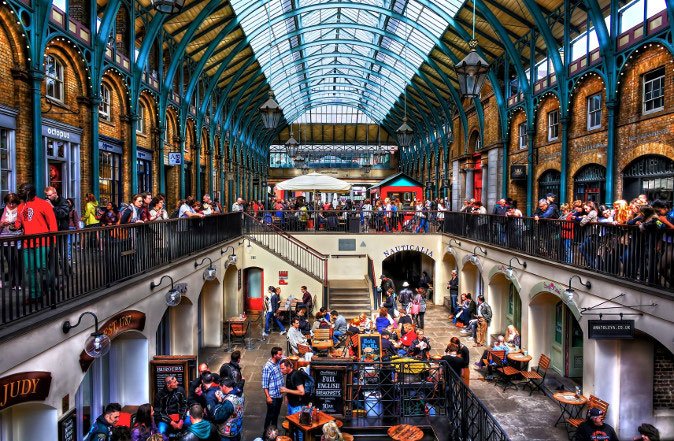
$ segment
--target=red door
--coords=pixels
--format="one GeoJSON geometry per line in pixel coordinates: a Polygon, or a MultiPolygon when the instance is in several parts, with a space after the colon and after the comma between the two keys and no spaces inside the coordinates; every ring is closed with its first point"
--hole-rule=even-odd
{"type": "Polygon", "coordinates": [[[263,311],[264,304],[263,303],[263,270],[259,268],[248,268],[246,271],[246,275],[245,279],[246,283],[245,288],[245,310],[250,311],[263,311]]]}
{"type": "Polygon", "coordinates": [[[481,158],[479,154],[475,159],[474,180],[474,197],[476,201],[482,201],[482,175],[481,158]]]}

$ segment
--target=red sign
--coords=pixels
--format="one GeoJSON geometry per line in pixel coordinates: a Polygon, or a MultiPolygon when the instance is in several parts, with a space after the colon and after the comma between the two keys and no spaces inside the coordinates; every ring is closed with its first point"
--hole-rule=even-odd
{"type": "Polygon", "coordinates": [[[38,371],[34,372],[24,372],[15,374],[0,378],[0,411],[14,405],[30,401],[44,401],[49,394],[52,377],[50,372],[43,372],[38,371]]]}
{"type": "Polygon", "coordinates": [[[288,271],[279,271],[279,285],[288,285],[288,271]]]}
{"type": "MultiPolygon", "coordinates": [[[[129,310],[118,313],[107,321],[98,329],[112,340],[125,331],[134,330],[143,331],[146,317],[143,312],[135,310],[129,310]]],[[[80,364],[83,372],[86,372],[93,360],[83,349],[80,355],[80,364]]]]}

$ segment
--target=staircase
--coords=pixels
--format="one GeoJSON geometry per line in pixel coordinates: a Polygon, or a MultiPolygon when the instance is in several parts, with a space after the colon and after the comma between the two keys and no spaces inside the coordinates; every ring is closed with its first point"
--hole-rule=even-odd
{"type": "Polygon", "coordinates": [[[359,281],[353,280],[335,280],[329,282],[328,293],[328,300],[329,310],[336,310],[347,319],[351,319],[363,312],[369,313],[372,309],[371,302],[371,298],[367,281],[364,279],[359,281]]]}

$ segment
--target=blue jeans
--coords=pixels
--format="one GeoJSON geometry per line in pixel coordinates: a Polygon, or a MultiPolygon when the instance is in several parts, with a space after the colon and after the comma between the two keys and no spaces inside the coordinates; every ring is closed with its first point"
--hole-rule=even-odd
{"type": "MultiPolygon", "coordinates": [[[[296,406],[291,406],[288,404],[287,414],[290,415],[295,414],[301,411],[302,407],[302,405],[296,406]]],[[[299,441],[303,441],[303,432],[301,431],[296,431],[296,440],[299,441]]]]}
{"type": "Polygon", "coordinates": [[[334,332],[333,333],[333,341],[335,345],[339,343],[339,339],[336,337],[343,335],[343,333],[336,331],[334,332]]]}
{"type": "Polygon", "coordinates": [[[450,294],[451,302],[451,309],[450,307],[451,313],[455,315],[458,311],[458,307],[456,306],[458,298],[458,294],[450,294]]]}
{"type": "Polygon", "coordinates": [[[586,263],[589,267],[595,268],[596,264],[596,250],[594,242],[595,238],[592,236],[587,236],[583,242],[580,246],[579,249],[581,253],[585,259],[586,263]]]}
{"type": "Polygon", "coordinates": [[[563,239],[564,255],[564,262],[568,264],[571,263],[573,254],[571,248],[572,240],[570,239],[563,239]]]}
{"type": "Polygon", "coordinates": [[[272,316],[276,322],[276,323],[280,328],[283,333],[285,330],[285,328],[280,320],[271,312],[267,312],[266,316],[265,325],[265,333],[269,334],[270,330],[270,327],[272,316]]]}
{"type": "Polygon", "coordinates": [[[428,223],[426,219],[427,218],[421,218],[419,224],[418,229],[417,227],[416,233],[420,232],[423,227],[424,233],[427,233],[428,231],[428,223]]]}

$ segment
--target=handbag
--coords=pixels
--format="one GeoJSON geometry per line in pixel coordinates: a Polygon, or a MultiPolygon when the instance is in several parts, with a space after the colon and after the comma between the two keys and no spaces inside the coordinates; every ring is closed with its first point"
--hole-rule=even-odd
{"type": "Polygon", "coordinates": [[[414,315],[419,314],[420,308],[420,304],[418,303],[413,303],[411,306],[411,313],[414,315]]]}

